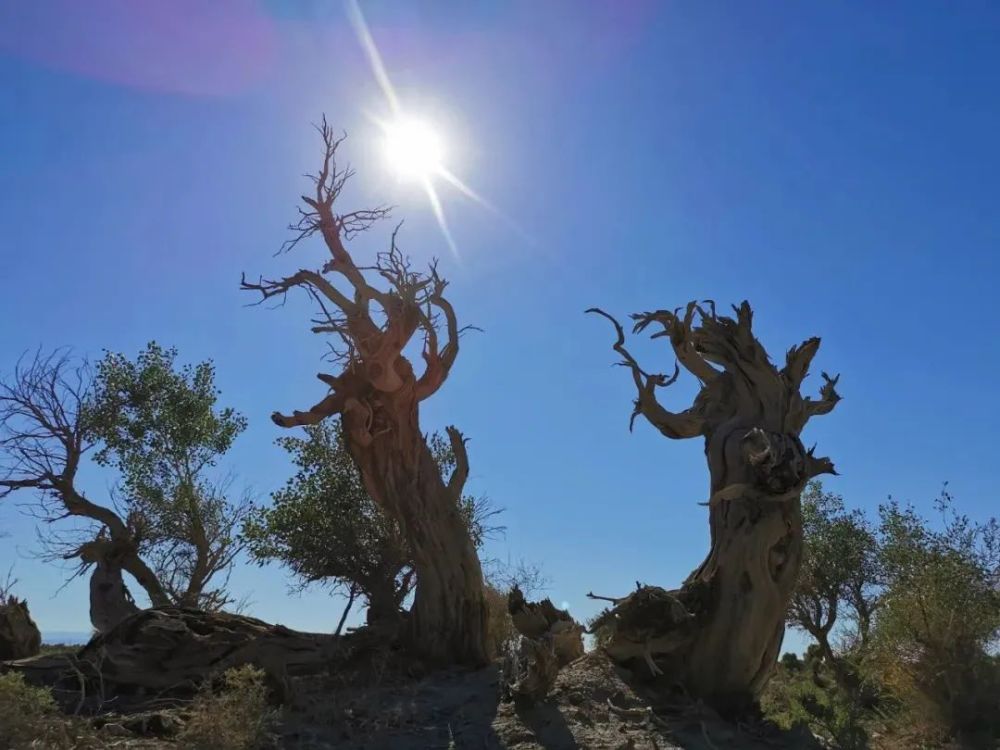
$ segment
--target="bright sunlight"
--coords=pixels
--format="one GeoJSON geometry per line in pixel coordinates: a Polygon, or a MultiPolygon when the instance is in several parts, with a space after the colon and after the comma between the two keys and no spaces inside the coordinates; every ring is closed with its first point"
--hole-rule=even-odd
{"type": "Polygon", "coordinates": [[[389,166],[400,179],[425,181],[441,172],[444,153],[442,140],[437,132],[427,123],[416,119],[401,119],[384,125],[384,150],[389,166]]]}

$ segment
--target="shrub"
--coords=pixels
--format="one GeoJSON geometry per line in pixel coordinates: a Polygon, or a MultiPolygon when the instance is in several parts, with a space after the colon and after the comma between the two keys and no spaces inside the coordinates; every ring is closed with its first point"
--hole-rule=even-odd
{"type": "Polygon", "coordinates": [[[271,731],[277,719],[277,712],[268,704],[268,691],[263,670],[250,664],[229,670],[222,675],[221,685],[217,691],[207,684],[193,704],[187,722],[178,737],[178,745],[185,750],[256,750],[270,746],[273,738],[271,731]]]}
{"type": "Polygon", "coordinates": [[[868,734],[864,726],[865,717],[854,698],[837,681],[832,671],[822,660],[817,648],[811,648],[803,661],[795,655],[786,653],[779,662],[761,698],[761,706],[766,716],[784,730],[804,725],[814,734],[824,739],[828,745],[841,750],[864,750],[869,747],[868,734]]]}
{"type": "Polygon", "coordinates": [[[912,730],[921,726],[923,735],[977,741],[984,736],[998,737],[1000,727],[995,708],[1000,702],[1000,671],[990,651],[1000,636],[1000,527],[994,519],[979,525],[951,511],[951,497],[945,491],[938,503],[945,520],[942,530],[933,530],[911,509],[892,503],[882,506],[883,555],[887,572],[887,585],[874,634],[870,665],[901,704],[900,725],[912,730]]]}
{"type": "Polygon", "coordinates": [[[28,685],[19,673],[0,674],[0,750],[32,750],[43,748],[47,750],[84,750],[101,747],[92,728],[81,721],[62,716],[48,690],[28,685]]]}

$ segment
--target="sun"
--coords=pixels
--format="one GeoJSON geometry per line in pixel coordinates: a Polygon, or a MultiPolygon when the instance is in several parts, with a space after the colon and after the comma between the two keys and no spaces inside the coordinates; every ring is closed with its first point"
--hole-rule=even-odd
{"type": "Polygon", "coordinates": [[[441,173],[445,154],[443,141],[438,132],[428,123],[422,120],[407,117],[394,120],[383,125],[384,136],[383,145],[384,153],[390,169],[402,180],[426,182],[432,177],[441,173]]]}

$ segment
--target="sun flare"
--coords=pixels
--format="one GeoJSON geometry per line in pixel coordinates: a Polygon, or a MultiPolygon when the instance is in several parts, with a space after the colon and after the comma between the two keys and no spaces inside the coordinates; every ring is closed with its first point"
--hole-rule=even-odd
{"type": "Polygon", "coordinates": [[[409,118],[402,118],[384,125],[384,153],[389,166],[400,179],[423,182],[440,173],[445,152],[442,139],[437,131],[427,123],[421,120],[409,118]]]}

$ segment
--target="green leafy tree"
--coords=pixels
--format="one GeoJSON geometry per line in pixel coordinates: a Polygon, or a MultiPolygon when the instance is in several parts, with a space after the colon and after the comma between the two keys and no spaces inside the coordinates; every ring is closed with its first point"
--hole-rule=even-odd
{"type": "Polygon", "coordinates": [[[152,343],[133,361],[120,354],[107,354],[95,369],[61,351],[20,361],[11,377],[0,383],[0,498],[23,491],[36,491],[38,516],[56,530],[44,538],[47,558],[79,559],[82,570],[91,566],[91,619],[96,629],[104,631],[136,609],[121,574],[126,571],[140,584],[154,606],[176,604],[214,609],[226,603],[225,579],[241,546],[236,531],[251,506],[247,496],[232,497],[229,480],[212,476],[215,463],[245,426],[245,419],[229,409],[217,410],[212,363],[176,367],[176,351],[152,343]],[[88,461],[116,470],[119,482],[105,502],[94,502],[81,487],[79,474],[88,461]]]}
{"type": "Polygon", "coordinates": [[[155,573],[171,601],[182,606],[216,609],[229,601],[223,588],[210,588],[211,583],[226,575],[242,547],[237,531],[252,506],[247,496],[233,498],[231,476],[209,476],[219,458],[230,449],[236,437],[246,428],[246,419],[231,408],[216,409],[215,369],[211,361],[176,366],[177,349],[166,349],[153,342],[132,361],[123,354],[109,353],[98,363],[94,391],[87,417],[98,446],[93,459],[100,465],[116,469],[121,477],[122,504],[135,530],[141,554],[149,558],[155,573]]]}
{"type": "Polygon", "coordinates": [[[913,508],[892,501],[880,507],[880,530],[882,557],[886,578],[886,589],[873,633],[871,665],[901,704],[904,723],[933,734],[976,742],[987,736],[1000,740],[1000,670],[992,653],[1000,637],[1000,527],[994,517],[981,524],[955,512],[953,498],[945,487],[936,504],[943,518],[939,529],[932,528],[913,508]]]}
{"type": "Polygon", "coordinates": [[[813,637],[822,655],[842,685],[853,692],[858,686],[858,678],[849,656],[863,653],[869,639],[873,617],[878,606],[882,573],[876,537],[863,513],[859,510],[847,511],[841,496],[825,491],[820,482],[811,482],[802,496],[802,513],[805,548],[801,567],[789,609],[788,620],[791,625],[806,632],[813,637]],[[848,647],[837,654],[833,644],[836,628],[848,647]]]}
{"type": "MultiPolygon", "coordinates": [[[[373,502],[345,445],[340,420],[327,420],[305,428],[305,437],[282,437],[276,442],[289,453],[296,471],[283,487],[274,493],[272,506],[257,509],[242,527],[251,557],[261,565],[276,560],[288,568],[301,587],[317,583],[333,587],[347,595],[348,604],[337,630],[341,628],[350,608],[357,599],[367,605],[368,624],[395,621],[417,581],[411,552],[402,529],[373,502]]],[[[484,498],[465,495],[460,506],[477,549],[490,533],[500,529],[490,523],[497,513],[484,498]]],[[[455,458],[448,441],[435,433],[428,441],[437,464],[445,475],[454,468],[455,458]]]]}

